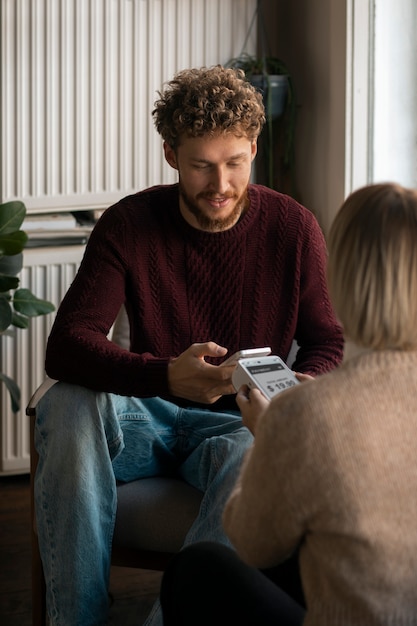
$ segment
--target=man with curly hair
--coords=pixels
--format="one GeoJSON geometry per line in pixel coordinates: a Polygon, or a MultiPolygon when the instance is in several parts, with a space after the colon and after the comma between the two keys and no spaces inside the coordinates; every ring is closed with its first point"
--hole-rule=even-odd
{"type": "MultiPolygon", "coordinates": [[[[343,338],[328,297],[325,275],[326,251],[323,235],[313,215],[290,197],[250,182],[251,166],[265,119],[261,95],[244,79],[243,71],[216,67],[180,71],[159,95],[152,116],[162,138],[166,161],[178,172],[178,184],[155,186],[125,198],[105,211],[91,234],[81,266],[57,313],[47,346],[46,372],[58,381],[38,403],[36,437],[40,460],[35,486],[38,533],[47,587],[48,611],[51,625],[104,625],[107,619],[110,552],[116,506],[116,480],[128,482],[144,476],[176,474],[204,493],[200,511],[186,538],[186,544],[207,539],[228,543],[221,523],[222,509],[233,485],[244,454],[252,442],[252,434],[242,424],[231,379],[234,366],[220,366],[225,356],[243,348],[267,346],[286,360],[295,339],[299,346],[294,366],[302,380],[333,369],[342,359],[343,338]],[[130,350],[124,349],[107,339],[116,316],[123,305],[130,323],[130,350]]],[[[147,623],[161,623],[158,609],[147,623]]]]}

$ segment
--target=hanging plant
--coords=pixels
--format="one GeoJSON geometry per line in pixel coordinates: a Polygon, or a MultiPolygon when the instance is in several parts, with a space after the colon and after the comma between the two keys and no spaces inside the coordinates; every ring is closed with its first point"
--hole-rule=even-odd
{"type": "Polygon", "coordinates": [[[289,170],[291,177],[292,192],[295,196],[295,153],[296,102],[293,82],[289,71],[285,63],[280,59],[266,53],[267,45],[261,5],[261,0],[258,0],[256,8],[243,44],[242,52],[236,57],[229,60],[225,66],[243,70],[248,81],[252,84],[262,93],[265,107],[266,119],[266,127],[262,134],[265,141],[265,157],[268,187],[273,188],[275,171],[274,154],[278,128],[281,135],[282,149],[282,167],[284,172],[289,170]],[[262,52],[259,56],[248,54],[245,50],[251,32],[258,16],[263,35],[258,46],[262,52]]]}
{"type": "Polygon", "coordinates": [[[261,91],[263,95],[267,118],[276,119],[285,112],[288,97],[291,97],[292,84],[287,67],[280,59],[273,57],[256,57],[242,52],[241,55],[228,61],[227,67],[239,68],[243,70],[248,81],[261,91]]]}

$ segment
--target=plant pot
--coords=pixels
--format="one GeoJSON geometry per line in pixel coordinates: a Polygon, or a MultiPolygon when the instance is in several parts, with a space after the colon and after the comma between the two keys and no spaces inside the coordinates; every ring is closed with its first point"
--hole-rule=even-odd
{"type": "Polygon", "coordinates": [[[280,117],[283,113],[285,109],[288,92],[288,77],[282,74],[272,75],[262,74],[254,75],[256,74],[250,76],[250,82],[262,93],[267,116],[273,119],[280,117]]]}

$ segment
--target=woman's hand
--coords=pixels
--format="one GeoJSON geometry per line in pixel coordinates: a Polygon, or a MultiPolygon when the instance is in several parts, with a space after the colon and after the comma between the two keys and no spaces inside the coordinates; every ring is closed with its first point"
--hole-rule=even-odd
{"type": "Polygon", "coordinates": [[[298,372],[294,372],[295,375],[297,379],[301,382],[309,381],[310,380],[314,380],[314,377],[308,374],[306,374],[298,372]]]}
{"type": "MultiPolygon", "coordinates": [[[[271,402],[262,393],[259,389],[255,388],[251,389],[246,385],[243,385],[239,390],[236,397],[236,401],[241,412],[243,424],[255,435],[256,428],[260,417],[268,407],[271,402]]],[[[313,376],[306,374],[294,372],[295,375],[300,382],[304,382],[310,380],[314,380],[313,376]]]]}
{"type": "Polygon", "coordinates": [[[243,385],[239,390],[236,397],[236,401],[241,412],[243,424],[255,435],[256,428],[260,417],[270,404],[270,402],[262,393],[259,389],[255,388],[250,390],[247,385],[243,385]]]}

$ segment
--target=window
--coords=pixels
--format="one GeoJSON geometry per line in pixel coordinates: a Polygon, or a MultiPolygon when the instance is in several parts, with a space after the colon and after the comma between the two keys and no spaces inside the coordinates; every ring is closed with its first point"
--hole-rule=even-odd
{"type": "Polygon", "coordinates": [[[414,0],[398,0],[394,3],[389,0],[347,0],[347,28],[348,34],[346,156],[346,195],[354,189],[367,183],[390,180],[412,187],[417,187],[417,83],[416,79],[417,55],[417,41],[415,37],[415,28],[417,24],[417,6],[414,0]]]}

